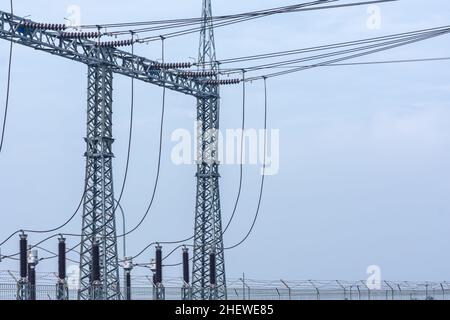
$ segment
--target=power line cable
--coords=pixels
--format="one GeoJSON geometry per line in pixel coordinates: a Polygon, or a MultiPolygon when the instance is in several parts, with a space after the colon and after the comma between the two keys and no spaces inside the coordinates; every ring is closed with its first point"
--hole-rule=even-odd
{"type": "Polygon", "coordinates": [[[242,71],[242,117],[241,130],[240,149],[240,153],[239,176],[239,182],[238,191],[233,210],[229,220],[227,224],[222,233],[222,237],[228,229],[234,218],[240,198],[242,188],[243,180],[243,154],[244,138],[245,122],[246,90],[245,71],[242,71]]]}
{"type": "MultiPolygon", "coordinates": [[[[83,29],[98,29],[99,27],[104,28],[125,28],[141,26],[153,25],[160,26],[165,27],[163,26],[178,24],[183,25],[187,25],[193,23],[201,23],[205,20],[201,17],[194,17],[190,18],[181,18],[175,19],[155,20],[135,22],[115,23],[100,24],[90,25],[81,25],[76,28],[83,29]]],[[[301,7],[306,4],[304,3],[297,4],[267,9],[257,10],[248,12],[226,15],[215,16],[208,18],[208,20],[215,21],[228,20],[245,17],[254,16],[276,12],[292,10],[301,7]]],[[[338,0],[320,0],[307,3],[310,5],[322,3],[326,3],[340,1],[338,0]]],[[[137,31],[140,29],[136,29],[132,31],[137,31]]]]}
{"type": "MultiPolygon", "coordinates": [[[[418,62],[428,62],[445,61],[450,60],[450,57],[437,57],[435,58],[419,58],[411,59],[391,60],[369,61],[356,62],[350,63],[336,63],[322,66],[325,67],[348,66],[367,65],[391,64],[411,63],[418,62]]],[[[274,66],[270,69],[275,69],[279,68],[282,69],[301,68],[308,67],[312,65],[290,65],[288,66],[274,66]]],[[[221,69],[226,71],[227,69],[221,69]]],[[[228,70],[234,70],[233,68],[228,70]]],[[[229,74],[227,73],[225,72],[225,74],[229,74]]]]}
{"type": "MultiPolygon", "coordinates": [[[[265,98],[264,107],[264,145],[263,149],[264,155],[263,160],[262,173],[258,203],[254,219],[250,228],[245,237],[240,241],[236,244],[230,247],[225,248],[225,250],[229,250],[237,247],[244,243],[250,235],[253,230],[259,215],[260,208],[263,194],[265,175],[266,158],[267,140],[267,105],[268,107],[267,98],[267,86],[266,79],[264,79],[264,100],[265,98]]],[[[182,265],[182,263],[176,263],[174,264],[169,264],[163,265],[166,267],[174,267],[182,265]]],[[[165,259],[167,258],[183,245],[178,246],[167,255],[163,258],[165,259]]],[[[192,256],[189,260],[190,261],[192,260],[192,256]]]]}
{"type": "MultiPolygon", "coordinates": [[[[157,164],[157,169],[155,181],[154,186],[152,193],[151,199],[143,216],[140,220],[137,225],[125,233],[116,237],[119,238],[128,235],[136,230],[140,227],[147,217],[149,212],[153,205],[156,193],[160,175],[161,164],[162,152],[163,139],[164,123],[165,107],[166,93],[166,87],[164,83],[162,94],[162,103],[160,124],[159,141],[158,159],[157,164]]],[[[162,63],[164,63],[165,57],[164,41],[165,37],[161,37],[161,41],[162,47],[161,46],[162,58],[162,63]]]]}
{"type": "MultiPolygon", "coordinates": [[[[124,177],[122,183],[121,189],[119,197],[116,202],[116,204],[114,207],[113,213],[114,215],[116,211],[119,206],[123,196],[127,179],[129,168],[132,141],[133,131],[134,108],[134,79],[135,78],[131,77],[131,90],[130,113],[130,120],[129,129],[128,142],[126,162],[125,169],[124,177]]],[[[131,51],[134,56],[134,41],[132,41],[131,50],[131,51]]],[[[134,35],[132,32],[132,40],[134,40],[134,35]]]]}
{"type": "MultiPolygon", "coordinates": [[[[226,232],[232,221],[235,215],[236,211],[239,201],[242,187],[243,175],[243,142],[245,125],[246,87],[245,81],[243,81],[243,85],[242,90],[243,94],[242,101],[242,117],[241,128],[242,134],[241,134],[240,157],[240,168],[238,193],[235,202],[234,208],[231,215],[225,228],[222,232],[222,236],[226,232]]],[[[149,244],[139,253],[133,257],[133,259],[139,256],[146,250],[153,245],[157,244],[178,244],[183,243],[175,248],[173,251],[163,258],[163,260],[167,258],[177,249],[183,246],[192,246],[184,243],[186,242],[191,240],[195,237],[193,236],[182,240],[166,242],[153,242],[149,244]]],[[[243,72],[243,80],[245,80],[245,72],[243,72]]]]}
{"type": "Polygon", "coordinates": [[[267,139],[267,109],[268,105],[267,94],[267,78],[263,78],[264,80],[264,136],[263,159],[262,174],[259,194],[258,203],[255,215],[251,226],[249,230],[243,239],[234,245],[229,247],[226,247],[225,250],[229,250],[235,248],[239,246],[247,240],[253,230],[259,215],[261,203],[263,195],[265,176],[266,159],[267,139]]]}
{"type": "MultiPolygon", "coordinates": [[[[340,48],[345,47],[349,47],[358,45],[384,41],[385,40],[403,39],[410,36],[418,36],[428,34],[437,31],[442,31],[447,30],[450,26],[442,26],[433,28],[412,31],[394,34],[385,36],[362,39],[317,46],[305,48],[281,51],[268,53],[245,56],[222,59],[218,61],[221,65],[227,64],[231,64],[239,62],[253,61],[258,60],[293,55],[340,48]]],[[[242,67],[237,67],[235,68],[230,68],[226,69],[222,68],[222,70],[235,70],[238,72],[242,71],[242,67]]]]}
{"type": "MultiPolygon", "coordinates": [[[[219,19],[212,18],[212,21],[218,20],[220,22],[207,28],[207,29],[222,27],[259,18],[276,14],[328,9],[342,8],[347,7],[364,5],[377,4],[387,2],[399,1],[397,0],[382,0],[353,3],[315,7],[314,6],[318,4],[324,4],[338,1],[340,0],[323,0],[282,7],[236,15],[219,17],[219,19]]],[[[192,19],[166,20],[164,21],[168,24],[161,26],[162,21],[150,21],[149,24],[158,24],[159,26],[147,28],[136,29],[132,30],[137,33],[144,33],[156,31],[161,31],[166,29],[179,28],[196,24],[200,24],[203,20],[199,18],[192,19]]],[[[164,34],[165,38],[170,38],[195,33],[200,31],[202,27],[193,28],[176,31],[164,34]]],[[[159,36],[155,35],[142,38],[137,42],[148,42],[158,40],[159,36]]],[[[117,31],[113,32],[108,32],[104,34],[115,36],[127,33],[129,31],[117,31]]],[[[117,27],[121,25],[107,24],[102,27],[117,27]]],[[[135,23],[135,25],[145,25],[145,21],[139,23],[135,23]]],[[[121,26],[132,26],[134,23],[129,23],[121,26]]]]}
{"type": "MultiPolygon", "coordinates": [[[[308,66],[304,67],[294,68],[290,70],[279,72],[270,73],[262,76],[258,76],[247,78],[247,81],[251,81],[260,80],[264,78],[264,77],[268,78],[275,77],[292,73],[309,69],[324,66],[343,61],[356,58],[367,55],[376,53],[403,46],[422,41],[436,37],[446,34],[450,32],[448,29],[447,31],[439,32],[430,35],[424,36],[419,37],[414,39],[405,41],[398,41],[394,43],[391,43],[387,46],[366,51],[360,53],[354,54],[331,60],[329,60],[308,66]]],[[[348,52],[352,52],[369,49],[367,47],[365,48],[361,48],[348,52]]],[[[284,61],[281,65],[286,64],[284,61]]]]}
{"type": "Polygon", "coordinates": [[[305,53],[341,48],[350,46],[354,48],[331,52],[299,58],[269,63],[262,64],[244,68],[243,67],[237,68],[221,69],[224,70],[240,72],[243,69],[248,72],[268,68],[292,64],[294,63],[308,61],[340,54],[349,53],[360,50],[374,48],[378,46],[383,46],[387,44],[395,43],[412,39],[421,39],[427,36],[442,32],[448,33],[450,29],[447,25],[446,27],[440,27],[430,31],[417,31],[408,33],[398,34],[382,37],[359,40],[329,45],[289,51],[285,51],[262,55],[252,57],[250,56],[240,60],[241,61],[248,61],[271,58],[287,55],[305,53]],[[354,47],[357,44],[362,44],[375,43],[376,44],[371,44],[366,46],[354,47]]]}
{"type": "MultiPolygon", "coordinates": [[[[226,26],[259,18],[265,16],[276,14],[278,12],[271,12],[263,15],[246,18],[241,18],[216,24],[212,26],[208,27],[208,30],[212,28],[216,29],[220,27],[226,26]]],[[[310,8],[309,10],[329,9],[333,8],[354,6],[365,5],[369,4],[386,2],[399,1],[397,0],[381,0],[377,1],[369,1],[361,3],[355,3],[342,5],[328,6],[321,7],[315,8],[310,8]]],[[[170,38],[196,33],[201,30],[202,27],[193,28],[164,34],[165,38],[170,38]]],[[[149,37],[140,38],[139,42],[148,42],[157,40],[157,36],[149,36],[149,37]]],[[[307,3],[300,5],[305,7],[314,5],[324,1],[314,1],[316,2],[307,3]]],[[[295,11],[305,11],[308,9],[296,9],[295,11]]],[[[337,0],[331,0],[334,1],[339,1],[337,0]]],[[[294,10],[289,11],[294,12],[294,10]]]]}

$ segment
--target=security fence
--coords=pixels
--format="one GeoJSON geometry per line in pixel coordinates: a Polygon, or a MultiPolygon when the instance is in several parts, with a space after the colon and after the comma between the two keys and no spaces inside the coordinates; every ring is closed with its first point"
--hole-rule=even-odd
{"type": "MultiPolygon", "coordinates": [[[[324,281],[307,280],[303,281],[261,281],[249,279],[232,279],[228,281],[227,296],[228,300],[450,300],[450,284],[445,282],[384,281],[370,285],[363,281],[340,281],[336,280],[324,281]]],[[[57,300],[56,275],[49,273],[41,273],[37,278],[37,284],[35,288],[36,300],[57,300]]],[[[154,300],[154,289],[149,277],[143,276],[136,276],[132,278],[131,296],[132,300],[154,300]]],[[[18,287],[14,280],[16,278],[13,273],[9,273],[9,278],[5,276],[5,273],[0,271],[0,300],[16,300],[18,295],[18,287]]],[[[182,296],[182,283],[180,278],[168,278],[164,286],[166,300],[180,300],[182,296]]],[[[75,285],[69,283],[68,294],[69,300],[76,300],[78,291],[75,285]]],[[[122,297],[126,292],[122,289],[122,297]]]]}

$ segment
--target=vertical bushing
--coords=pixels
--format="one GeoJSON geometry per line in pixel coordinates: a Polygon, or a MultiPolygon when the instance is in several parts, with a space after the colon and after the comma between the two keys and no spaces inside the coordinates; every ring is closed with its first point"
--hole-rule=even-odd
{"type": "Polygon", "coordinates": [[[92,273],[91,278],[92,276],[92,282],[96,282],[100,281],[100,261],[99,246],[98,242],[95,242],[92,247],[92,273]]]}
{"type": "Polygon", "coordinates": [[[36,274],[35,265],[30,263],[28,273],[28,277],[30,293],[30,300],[36,300],[36,274]]]}
{"type": "Polygon", "coordinates": [[[27,235],[23,233],[23,234],[20,235],[20,277],[22,278],[26,278],[27,276],[27,235]]]}
{"type": "Polygon", "coordinates": [[[162,247],[158,245],[157,247],[156,245],[156,269],[155,280],[156,284],[161,284],[162,282],[162,247]]]}
{"type": "Polygon", "coordinates": [[[183,279],[185,284],[187,285],[190,283],[189,274],[189,253],[188,248],[183,248],[182,260],[183,262],[183,279]]]}
{"type": "Polygon", "coordinates": [[[126,300],[131,300],[131,274],[130,270],[128,270],[125,272],[126,290],[126,300]]]}
{"type": "Polygon", "coordinates": [[[59,238],[58,249],[58,276],[60,280],[64,280],[66,277],[66,247],[65,238],[61,237],[59,238]]]}
{"type": "Polygon", "coordinates": [[[214,252],[211,252],[209,256],[210,268],[210,283],[212,286],[216,285],[216,256],[214,252]]]}

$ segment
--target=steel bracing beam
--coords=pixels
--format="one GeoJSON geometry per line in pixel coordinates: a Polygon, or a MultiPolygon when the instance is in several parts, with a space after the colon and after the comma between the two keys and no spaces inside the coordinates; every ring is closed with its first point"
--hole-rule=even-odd
{"type": "Polygon", "coordinates": [[[84,39],[75,39],[61,38],[61,31],[48,31],[30,28],[24,26],[25,19],[0,10],[0,38],[13,41],[13,42],[55,55],[90,65],[102,63],[108,67],[114,72],[160,86],[164,86],[168,89],[198,97],[207,97],[215,94],[212,87],[204,84],[201,80],[179,74],[176,70],[162,70],[156,67],[158,63],[143,57],[110,47],[97,47],[95,41],[84,39]]]}
{"type": "Polygon", "coordinates": [[[93,282],[92,276],[92,247],[95,242],[99,242],[100,260],[100,269],[101,299],[110,300],[119,299],[119,273],[117,249],[116,227],[114,209],[114,197],[112,163],[113,156],[112,145],[114,141],[112,133],[112,89],[113,73],[107,65],[101,64],[88,66],[87,130],[86,140],[86,188],[84,199],[80,261],[80,284],[79,299],[87,300],[92,297],[93,282]]]}
{"type": "MultiPolygon", "coordinates": [[[[197,149],[197,187],[195,219],[193,269],[192,284],[192,300],[217,300],[226,299],[226,284],[224,254],[219,185],[218,140],[219,118],[219,86],[213,86],[214,95],[205,98],[199,97],[197,103],[197,120],[201,131],[197,149]],[[215,270],[216,278],[216,283],[211,286],[210,279],[211,273],[209,259],[211,253],[215,254],[216,258],[215,270]]],[[[218,67],[216,60],[214,37],[214,32],[212,26],[212,18],[211,0],[203,0],[202,25],[200,37],[199,64],[203,70],[210,70],[217,71],[218,67]]],[[[217,80],[216,76],[209,79],[217,80]]]]}

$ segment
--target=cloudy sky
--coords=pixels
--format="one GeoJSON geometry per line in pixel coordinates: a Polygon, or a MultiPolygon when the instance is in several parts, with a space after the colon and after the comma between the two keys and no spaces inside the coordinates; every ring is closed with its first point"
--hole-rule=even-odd
{"type": "MultiPolygon", "coordinates": [[[[231,279],[244,273],[251,279],[365,279],[368,265],[380,265],[383,280],[443,280],[448,279],[450,235],[450,102],[449,61],[422,63],[318,68],[268,81],[269,109],[268,127],[280,130],[280,169],[277,175],[267,177],[259,220],[249,239],[238,248],[226,252],[226,271],[231,279]]],[[[15,45],[13,59],[10,107],[4,148],[0,158],[0,239],[21,228],[43,229],[58,225],[70,216],[78,203],[83,189],[87,66],[15,45]]],[[[216,30],[218,59],[373,37],[450,24],[450,2],[443,0],[401,0],[381,5],[381,29],[368,29],[367,6],[291,14],[265,18],[216,30]]],[[[181,94],[168,91],[161,175],[155,203],[143,226],[128,237],[127,255],[136,254],[148,242],[181,240],[192,235],[195,195],[195,165],[173,165],[169,154],[175,143],[170,140],[171,133],[178,128],[194,129],[195,99],[181,94]]],[[[42,0],[36,1],[14,0],[16,14],[42,22],[64,23],[68,7],[73,4],[80,6],[82,24],[153,20],[200,16],[201,0],[132,1],[42,0]]],[[[162,89],[145,83],[136,83],[134,136],[128,181],[122,202],[126,212],[128,229],[138,222],[148,204],[155,179],[162,89]]],[[[114,168],[116,192],[120,188],[125,166],[130,105],[130,78],[114,76],[114,168]]],[[[238,242],[250,227],[257,204],[260,165],[246,165],[244,169],[244,183],[236,217],[225,237],[225,246],[238,242]]],[[[358,61],[442,57],[450,56],[449,35],[364,58],[358,61]]],[[[221,128],[240,128],[242,87],[232,86],[222,89],[221,128]]],[[[241,1],[215,0],[212,7],[216,16],[298,3],[292,0],[253,0],[241,1]]],[[[228,222],[238,188],[239,166],[224,165],[221,169],[221,188],[223,219],[228,222]]],[[[198,34],[166,40],[166,61],[189,61],[198,53],[198,34]]],[[[263,83],[257,81],[247,85],[247,128],[263,127],[263,83]]],[[[0,41],[0,101],[4,101],[9,43],[0,41]]],[[[161,42],[136,46],[136,53],[155,60],[160,58],[161,42]]],[[[18,250],[18,237],[0,249],[4,255],[18,250]]],[[[78,233],[82,225],[79,215],[64,231],[78,233]]],[[[56,260],[40,264],[39,271],[56,271],[56,260]]],[[[3,260],[0,269],[18,269],[17,263],[3,260]]],[[[165,275],[181,276],[180,268],[165,269],[165,275]]],[[[135,262],[147,262],[154,255],[152,249],[135,262]]],[[[177,252],[167,260],[174,263],[180,261],[182,252],[177,252]]],[[[58,243],[54,239],[44,246],[54,251],[58,243]]],[[[45,236],[30,235],[30,241],[35,243],[45,236]]],[[[9,11],[7,1],[3,0],[0,10],[9,11]]],[[[68,244],[75,244],[77,239],[71,238],[68,244]]],[[[166,253],[174,247],[165,246],[166,253]]]]}

